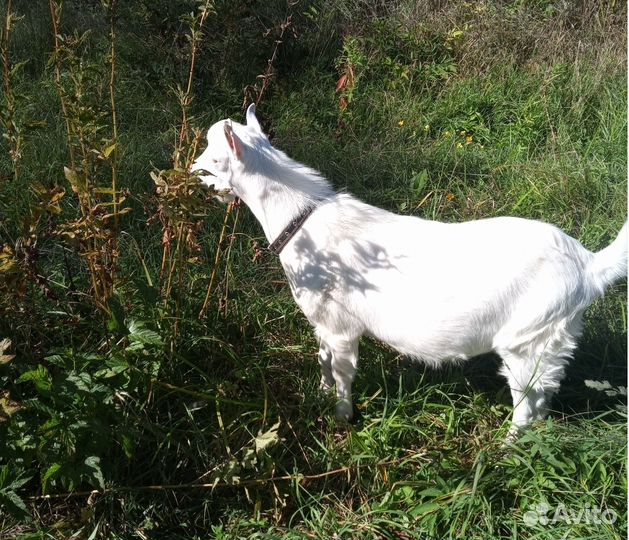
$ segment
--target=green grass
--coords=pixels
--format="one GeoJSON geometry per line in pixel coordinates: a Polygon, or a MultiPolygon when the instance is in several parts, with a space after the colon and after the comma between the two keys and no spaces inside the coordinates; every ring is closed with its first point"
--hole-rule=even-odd
{"type": "MultiPolygon", "coordinates": [[[[172,88],[187,78],[185,27],[178,17],[195,7],[192,0],[125,3],[119,22],[118,108],[120,127],[120,177],[134,211],[122,220],[115,315],[106,320],[92,302],[85,262],[74,246],[55,234],[56,227],[75,218],[79,208],[62,170],[68,163],[65,130],[48,60],[53,47],[47,8],[15,0],[13,8],[26,17],[15,26],[12,59],[29,61],[12,82],[21,102],[19,122],[43,122],[26,130],[19,182],[12,181],[7,141],[0,142],[0,244],[14,246],[37,199],[29,187],[35,182],[66,189],[62,212],[37,229],[37,267],[57,297],[51,300],[31,280],[21,297],[0,269],[0,338],[11,338],[14,359],[0,365],[0,414],[0,538],[626,538],[626,426],[627,322],[626,284],[619,284],[588,310],[584,336],[547,421],[538,423],[516,443],[504,445],[511,407],[509,390],[497,374],[499,359],[491,355],[436,370],[415,364],[373,341],[364,340],[354,396],[359,418],[347,426],[333,420],[334,400],[320,393],[315,336],[291,297],[278,262],[268,255],[254,261],[254,243],[265,244],[260,227],[246,209],[240,209],[229,260],[219,265],[217,287],[205,321],[197,318],[212,270],[225,208],[211,202],[199,233],[199,262],[189,262],[179,308],[158,290],[163,230],[154,217],[157,202],[149,171],[169,168],[180,115],[172,88]],[[608,511],[605,522],[593,522],[598,511],[608,511]]],[[[626,6],[617,4],[564,6],[548,1],[452,3],[315,0],[293,7],[293,27],[278,50],[274,77],[257,110],[275,145],[368,202],[402,213],[448,222],[514,214],[555,223],[595,251],[610,243],[626,218],[626,6]],[[351,68],[354,86],[344,89],[347,107],[341,109],[336,81],[351,68]]],[[[265,70],[286,11],[284,1],[260,4],[217,1],[199,54],[195,82],[194,125],[205,128],[226,115],[241,120],[242,89],[265,70]]],[[[91,30],[85,65],[102,73],[107,27],[99,4],[67,0],[63,32],[91,30]]],[[[89,99],[107,94],[98,81],[89,99]]],[[[109,170],[103,166],[97,180],[106,186],[109,170]]]]}

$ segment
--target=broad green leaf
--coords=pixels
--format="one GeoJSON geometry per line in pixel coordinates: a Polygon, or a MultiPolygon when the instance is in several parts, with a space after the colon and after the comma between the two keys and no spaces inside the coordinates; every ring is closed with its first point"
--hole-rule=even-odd
{"type": "Polygon", "coordinates": [[[89,456],[84,462],[89,471],[88,475],[91,480],[95,481],[98,486],[102,489],[106,488],[105,487],[105,483],[102,471],[100,465],[100,458],[96,456],[89,456]]]}
{"type": "Polygon", "coordinates": [[[144,344],[161,346],[163,342],[160,335],[156,332],[145,327],[143,322],[137,321],[131,321],[128,328],[129,332],[129,339],[132,341],[144,344]]]}
{"type": "Polygon", "coordinates": [[[438,497],[443,495],[443,492],[439,489],[434,487],[430,487],[420,491],[418,494],[419,495],[423,497],[438,497]]]}
{"type": "Polygon", "coordinates": [[[126,334],[128,331],[124,324],[125,314],[121,303],[117,297],[113,296],[108,301],[108,305],[111,315],[108,324],[108,330],[113,333],[120,336],[126,334]]]}
{"type": "Polygon", "coordinates": [[[24,373],[17,379],[17,383],[27,382],[28,381],[33,382],[38,391],[43,394],[48,395],[52,387],[52,383],[50,375],[45,367],[40,364],[37,369],[28,371],[24,373]]]}
{"type": "Polygon", "coordinates": [[[428,170],[424,169],[418,173],[413,173],[410,182],[411,188],[417,193],[421,193],[426,185],[429,179],[429,175],[428,170]]]}
{"type": "Polygon", "coordinates": [[[46,493],[48,486],[48,481],[56,476],[61,469],[62,465],[58,463],[53,463],[46,471],[42,478],[42,493],[46,493]]]}
{"type": "Polygon", "coordinates": [[[0,490],[0,506],[4,506],[9,513],[15,518],[21,521],[30,521],[31,516],[25,503],[13,490],[0,490]]]}
{"type": "Polygon", "coordinates": [[[441,508],[441,505],[435,502],[426,502],[428,503],[423,503],[411,508],[409,513],[412,517],[416,517],[420,516],[437,511],[441,508]]]}
{"type": "Polygon", "coordinates": [[[103,154],[105,158],[109,158],[109,157],[116,148],[118,144],[114,143],[103,150],[103,154]]]}
{"type": "Polygon", "coordinates": [[[130,458],[134,455],[135,449],[135,442],[133,438],[126,434],[123,434],[121,440],[123,449],[127,457],[130,458]]]}
{"type": "Polygon", "coordinates": [[[8,479],[9,481],[10,476],[9,467],[6,465],[2,465],[4,466],[0,466],[0,490],[3,488],[7,487],[9,484],[8,479]]]}

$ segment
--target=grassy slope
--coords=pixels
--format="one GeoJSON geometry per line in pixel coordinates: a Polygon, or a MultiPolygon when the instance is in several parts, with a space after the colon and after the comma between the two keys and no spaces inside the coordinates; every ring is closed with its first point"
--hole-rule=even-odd
{"type": "MultiPolygon", "coordinates": [[[[354,425],[340,426],[331,418],[332,402],[318,394],[314,337],[288,293],[276,261],[268,258],[251,265],[251,244],[262,233],[245,210],[220,293],[229,286],[227,318],[214,305],[207,325],[195,320],[210,271],[198,266],[183,325],[185,338],[174,357],[154,353],[157,379],[197,395],[153,385],[119,399],[103,421],[113,426],[111,441],[98,449],[79,448],[72,456],[99,455],[107,486],[133,488],[102,496],[91,506],[84,497],[33,502],[34,521],[28,524],[0,517],[0,538],[35,530],[45,537],[88,536],[136,538],[336,537],[619,538],[626,536],[626,433],[624,398],[585,387],[584,379],[608,380],[615,389],[626,381],[626,288],[622,284],[589,310],[584,340],[553,407],[558,410],[507,452],[501,445],[510,413],[508,391],[495,375],[497,359],[489,357],[435,371],[411,364],[373,342],[363,342],[355,398],[361,416],[354,425]],[[542,503],[576,512],[586,508],[610,508],[620,516],[614,524],[568,523],[525,525],[524,514],[542,503]],[[214,491],[196,489],[143,491],[136,486],[193,483],[219,481],[214,491]],[[266,433],[272,445],[256,454],[256,436],[266,433]],[[241,403],[216,404],[200,393],[221,396],[241,403]],[[306,475],[305,481],[264,479],[289,475],[306,475]]],[[[452,221],[498,215],[518,215],[554,222],[594,250],[605,246],[626,217],[626,80],[623,14],[608,10],[554,11],[550,2],[452,4],[433,11],[421,2],[398,2],[395,9],[349,0],[318,2],[279,56],[278,76],[259,111],[273,131],[275,143],[294,157],[323,171],[336,184],[377,205],[419,216],[452,221]],[[356,77],[347,109],[339,111],[335,82],[350,65],[356,77]]],[[[167,166],[177,109],[165,88],[184,72],[164,40],[164,58],[156,60],[151,39],[140,26],[128,29],[121,49],[120,114],[125,157],[122,176],[135,196],[136,213],[125,225],[154,273],[159,263],[160,230],[144,224],[150,165],[167,166]]],[[[229,114],[237,118],[242,87],[264,69],[269,44],[246,47],[246,31],[218,53],[207,50],[198,85],[197,121],[204,126],[229,114]],[[256,47],[259,53],[239,73],[230,73],[230,62],[240,66],[256,47]]],[[[26,334],[36,346],[23,348],[14,377],[54,350],[73,351],[53,366],[60,373],[98,373],[104,359],[80,356],[103,349],[99,327],[87,319],[71,331],[42,305],[36,321],[58,327],[55,333],[2,321],[2,332],[15,338],[26,334]]],[[[33,135],[26,150],[24,182],[43,176],[54,182],[66,157],[49,74],[42,63],[32,62],[26,82],[35,117],[48,119],[48,126],[33,135]]],[[[41,478],[58,456],[30,448],[46,440],[33,425],[13,420],[9,437],[35,433],[24,445],[30,461],[12,462],[34,477],[23,494],[39,494],[41,478]]],[[[124,240],[123,273],[131,279],[120,293],[128,306],[140,304],[134,283],[144,278],[132,241],[124,240]]],[[[202,239],[210,261],[224,212],[218,206],[211,210],[202,239]]],[[[17,56],[41,58],[50,48],[47,39],[25,40],[18,32],[17,56]]],[[[47,271],[59,281],[66,279],[56,243],[47,243],[47,271]]],[[[33,11],[25,24],[46,30],[46,13],[33,11]]],[[[68,27],[96,26],[89,14],[71,16],[68,27]]],[[[268,25],[282,14],[269,7],[256,14],[268,25]]],[[[252,19],[246,9],[231,16],[246,29],[252,19]]],[[[51,493],[69,489],[61,476],[50,481],[51,493]]],[[[13,200],[22,187],[3,186],[5,197],[13,200]]],[[[80,418],[100,409],[81,403],[80,418]]],[[[17,389],[25,400],[32,395],[23,383],[17,389]]],[[[76,486],[89,489],[89,477],[76,486]]]]}

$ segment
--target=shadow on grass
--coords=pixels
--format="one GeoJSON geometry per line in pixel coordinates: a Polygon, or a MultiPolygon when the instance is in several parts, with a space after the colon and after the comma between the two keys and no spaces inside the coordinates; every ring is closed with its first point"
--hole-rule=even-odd
{"type": "MultiPolygon", "coordinates": [[[[627,332],[613,332],[604,319],[591,319],[572,360],[568,365],[559,392],[554,396],[551,405],[551,415],[555,418],[566,420],[573,418],[592,418],[609,411],[625,410],[627,405],[626,385],[627,377],[627,332]]],[[[479,393],[486,395],[490,403],[512,406],[509,388],[504,378],[498,374],[502,359],[498,355],[492,353],[481,355],[461,363],[447,363],[437,369],[405,357],[398,357],[395,368],[392,360],[383,359],[385,375],[375,373],[382,367],[369,362],[357,383],[357,390],[373,394],[383,382],[391,389],[396,389],[401,382],[403,392],[413,392],[421,384],[451,385],[453,394],[479,393]]],[[[382,356],[375,351],[379,346],[371,342],[366,348],[369,356],[373,355],[382,356]]]]}

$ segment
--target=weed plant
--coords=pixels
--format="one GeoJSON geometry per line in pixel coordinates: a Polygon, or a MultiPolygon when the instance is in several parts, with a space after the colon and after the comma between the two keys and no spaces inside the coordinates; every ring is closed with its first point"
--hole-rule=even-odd
{"type": "Polygon", "coordinates": [[[503,445],[511,407],[507,386],[496,374],[500,359],[488,355],[465,364],[429,369],[368,340],[361,344],[361,366],[354,390],[359,419],[347,426],[333,421],[333,400],[319,393],[315,338],[291,297],[278,261],[263,252],[263,232],[247,210],[221,207],[187,170],[203,146],[203,130],[220,118],[241,119],[242,107],[253,100],[273,143],[366,201],[400,213],[448,222],[512,214],[554,223],[595,251],[609,244],[627,217],[627,153],[626,6],[623,2],[338,0],[269,1],[171,0],[0,0],[0,65],[0,538],[17,538],[626,538],[626,425],[627,327],[626,284],[618,285],[588,311],[584,337],[547,421],[538,423],[516,443],[503,445]]]}

